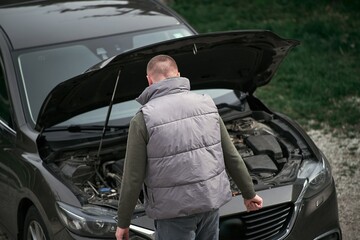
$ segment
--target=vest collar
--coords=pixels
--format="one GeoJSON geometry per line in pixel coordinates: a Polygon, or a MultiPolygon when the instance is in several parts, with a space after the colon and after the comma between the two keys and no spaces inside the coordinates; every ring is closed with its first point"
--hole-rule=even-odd
{"type": "Polygon", "coordinates": [[[137,101],[141,104],[143,105],[155,98],[160,97],[166,95],[182,92],[191,90],[190,89],[190,83],[188,79],[183,77],[177,77],[173,78],[169,78],[161,81],[157,83],[153,84],[146,88],[136,100],[137,101]]]}

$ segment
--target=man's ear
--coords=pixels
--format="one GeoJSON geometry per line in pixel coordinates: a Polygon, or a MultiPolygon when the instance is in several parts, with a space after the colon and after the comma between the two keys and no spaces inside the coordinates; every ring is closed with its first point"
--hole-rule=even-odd
{"type": "Polygon", "coordinates": [[[151,77],[147,75],[146,77],[147,77],[148,82],[149,86],[153,84],[153,81],[151,77]]]}

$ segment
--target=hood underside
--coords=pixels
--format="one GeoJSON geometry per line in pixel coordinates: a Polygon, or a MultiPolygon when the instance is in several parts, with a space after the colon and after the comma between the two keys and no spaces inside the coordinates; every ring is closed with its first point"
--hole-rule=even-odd
{"type": "Polygon", "coordinates": [[[235,89],[252,94],[257,88],[266,84],[270,81],[283,59],[293,47],[300,43],[295,40],[283,39],[269,31],[255,31],[237,31],[206,34],[187,37],[155,44],[129,51],[107,60],[93,67],[83,74],[61,83],[50,92],[41,108],[36,126],[37,130],[53,126],[81,113],[109,105],[113,94],[116,81],[119,76],[118,86],[112,103],[134,99],[147,87],[146,72],[147,62],[154,56],[160,54],[167,54],[173,57],[177,62],[181,75],[190,79],[191,89],[218,88],[235,89]]]}

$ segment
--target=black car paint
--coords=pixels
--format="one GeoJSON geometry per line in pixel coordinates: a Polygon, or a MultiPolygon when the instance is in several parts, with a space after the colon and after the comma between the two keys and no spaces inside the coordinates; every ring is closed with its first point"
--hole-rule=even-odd
{"type": "Polygon", "coordinates": [[[9,15],[2,18],[1,26],[11,40],[11,45],[14,50],[23,49],[85,39],[128,32],[133,32],[155,28],[184,24],[190,29],[193,29],[173,11],[164,5],[157,4],[157,1],[152,0],[148,1],[141,0],[133,1],[98,2],[94,1],[67,1],[58,0],[54,1],[27,1],[20,4],[2,5],[0,11],[2,15],[9,15]],[[23,26],[20,32],[18,26],[23,26]],[[40,27],[33,27],[37,23],[40,27]],[[124,20],[127,24],[122,24],[124,20]],[[94,14],[93,9],[97,10],[94,14]]]}

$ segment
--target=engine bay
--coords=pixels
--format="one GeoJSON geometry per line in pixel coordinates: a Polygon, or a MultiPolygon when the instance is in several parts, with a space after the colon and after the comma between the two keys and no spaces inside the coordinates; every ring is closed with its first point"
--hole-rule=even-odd
{"type": "MultiPolygon", "coordinates": [[[[306,157],[304,144],[296,136],[287,125],[278,119],[274,119],[263,112],[243,117],[224,121],[232,141],[245,163],[253,180],[255,190],[265,189],[295,181],[301,161],[306,157]]],[[[100,159],[95,158],[91,152],[82,151],[81,153],[75,152],[64,154],[52,164],[66,184],[72,189],[83,203],[89,203],[117,208],[122,181],[126,141],[120,143],[122,150],[115,154],[120,157],[116,160],[113,153],[110,157],[102,154],[100,159]]],[[[233,197],[242,193],[229,176],[233,197]]],[[[141,193],[135,211],[143,211],[143,197],[141,193]]]]}

